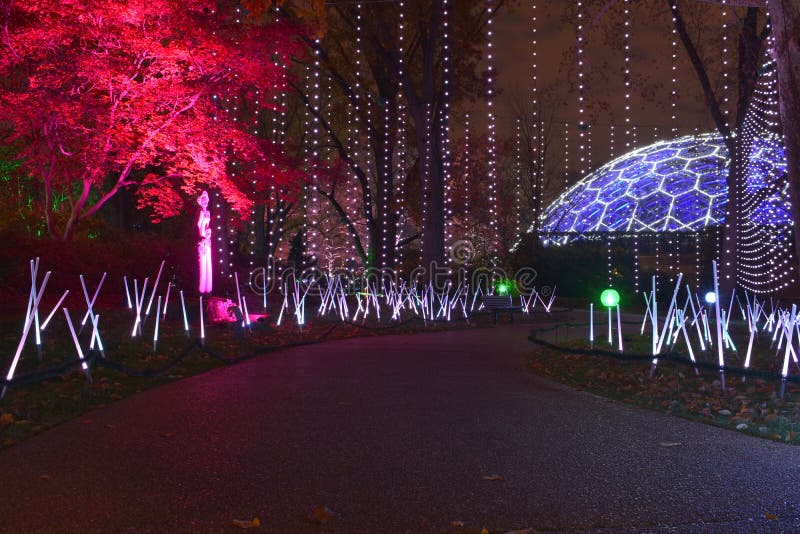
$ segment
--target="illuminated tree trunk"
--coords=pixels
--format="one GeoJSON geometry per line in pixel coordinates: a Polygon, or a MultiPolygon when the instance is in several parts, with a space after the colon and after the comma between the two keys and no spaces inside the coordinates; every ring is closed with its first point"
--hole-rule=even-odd
{"type": "Polygon", "coordinates": [[[779,99],[781,122],[786,146],[787,166],[792,211],[795,256],[800,271],[800,0],[768,0],[769,7],[775,42],[774,54],[777,66],[779,99]]]}

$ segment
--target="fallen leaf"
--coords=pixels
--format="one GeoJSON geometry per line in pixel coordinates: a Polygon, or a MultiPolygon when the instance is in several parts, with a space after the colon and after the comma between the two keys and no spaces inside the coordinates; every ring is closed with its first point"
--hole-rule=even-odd
{"type": "Polygon", "coordinates": [[[328,523],[335,518],[337,514],[330,509],[326,506],[322,506],[317,508],[309,514],[309,521],[319,524],[324,525],[328,523]]]}
{"type": "Polygon", "coordinates": [[[493,474],[491,475],[487,475],[483,477],[484,480],[495,481],[501,481],[505,479],[501,475],[493,474]]]}
{"type": "Polygon", "coordinates": [[[42,480],[50,480],[50,476],[46,474],[41,474],[39,478],[42,480]]]}
{"type": "Polygon", "coordinates": [[[776,514],[768,513],[766,513],[765,516],[766,519],[771,520],[775,520],[778,518],[776,514]]]}
{"type": "Polygon", "coordinates": [[[488,528],[487,530],[484,526],[484,529],[483,527],[480,534],[489,534],[488,528]]]}
{"type": "Polygon", "coordinates": [[[176,433],[172,432],[164,432],[159,434],[162,435],[160,436],[167,438],[174,437],[176,433]]]}
{"type": "Polygon", "coordinates": [[[106,423],[105,428],[110,429],[114,429],[115,427],[115,425],[111,424],[107,424],[106,423]]]}
{"type": "Polygon", "coordinates": [[[233,520],[233,525],[243,529],[256,528],[261,526],[260,518],[256,517],[251,520],[233,520]]]}
{"type": "Polygon", "coordinates": [[[462,521],[458,520],[450,522],[452,523],[450,524],[455,527],[464,527],[465,525],[466,524],[462,521]]]}
{"type": "Polygon", "coordinates": [[[90,419],[85,419],[80,421],[81,424],[91,424],[94,422],[90,419]]]}
{"type": "Polygon", "coordinates": [[[682,443],[674,442],[660,442],[659,445],[663,447],[671,447],[680,446],[681,444],[682,443]]]}

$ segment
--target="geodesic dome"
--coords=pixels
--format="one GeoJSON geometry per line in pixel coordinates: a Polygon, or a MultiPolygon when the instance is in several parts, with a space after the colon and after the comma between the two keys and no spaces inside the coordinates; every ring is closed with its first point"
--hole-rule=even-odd
{"type": "MultiPolygon", "coordinates": [[[[575,237],[600,232],[635,233],[694,232],[723,223],[727,199],[727,177],[729,161],[726,147],[721,137],[715,133],[658,142],[622,155],[588,175],[557,198],[543,213],[540,220],[540,232],[548,242],[566,242],[575,237]]],[[[754,139],[752,146],[745,195],[750,197],[784,176],[786,172],[785,152],[778,139],[772,136],[754,139]]],[[[767,195],[750,213],[751,222],[760,225],[791,225],[790,208],[785,188],[767,195]]]]}

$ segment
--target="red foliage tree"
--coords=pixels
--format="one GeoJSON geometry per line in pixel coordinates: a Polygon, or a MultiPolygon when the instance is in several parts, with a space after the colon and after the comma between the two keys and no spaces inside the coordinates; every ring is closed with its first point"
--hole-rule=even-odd
{"type": "MultiPolygon", "coordinates": [[[[150,207],[155,221],[180,213],[187,195],[194,195],[206,187],[218,189],[231,208],[246,217],[252,204],[244,184],[229,170],[233,160],[257,162],[280,156],[239,122],[234,107],[241,98],[248,98],[256,107],[269,108],[274,92],[281,90],[286,79],[284,67],[299,50],[293,37],[299,29],[261,12],[256,21],[232,0],[226,3],[203,0],[36,0],[21,2],[0,0],[0,109],[2,142],[17,145],[25,170],[41,181],[47,228],[53,238],[69,240],[78,222],[90,217],[123,188],[136,186],[140,207],[150,207]],[[54,195],[68,198],[69,214],[60,221],[54,215],[54,195]]],[[[281,179],[273,171],[270,179],[281,179]]]]}

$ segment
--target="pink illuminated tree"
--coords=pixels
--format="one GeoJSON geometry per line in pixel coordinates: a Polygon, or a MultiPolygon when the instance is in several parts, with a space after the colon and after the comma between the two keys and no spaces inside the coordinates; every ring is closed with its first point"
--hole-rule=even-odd
{"type": "MultiPolygon", "coordinates": [[[[298,50],[294,40],[299,28],[284,21],[275,21],[267,11],[250,18],[234,1],[186,0],[32,0],[24,2],[0,1],[0,114],[5,122],[0,130],[0,143],[18,145],[23,168],[40,182],[42,204],[48,232],[55,239],[69,240],[79,222],[93,215],[123,188],[135,187],[141,207],[150,209],[155,222],[181,213],[188,200],[207,187],[218,190],[231,209],[246,218],[252,205],[245,186],[229,169],[233,157],[257,163],[279,156],[270,145],[239,123],[229,108],[230,96],[247,100],[257,108],[269,108],[274,92],[284,88],[284,67],[298,50]],[[54,196],[68,198],[66,214],[54,212],[54,196]]],[[[272,172],[269,179],[280,180],[282,175],[272,172]]]]}

